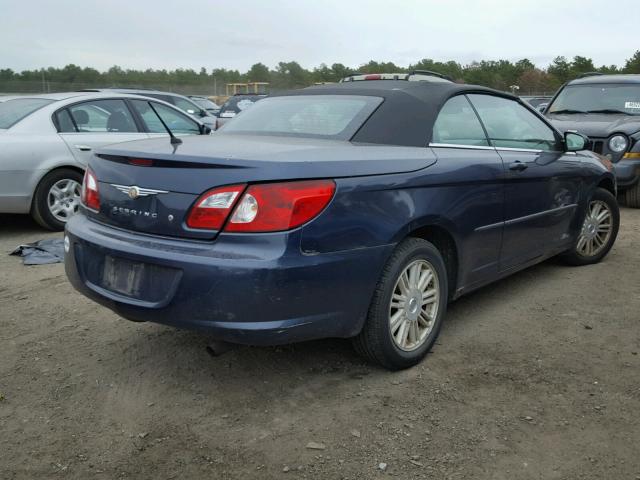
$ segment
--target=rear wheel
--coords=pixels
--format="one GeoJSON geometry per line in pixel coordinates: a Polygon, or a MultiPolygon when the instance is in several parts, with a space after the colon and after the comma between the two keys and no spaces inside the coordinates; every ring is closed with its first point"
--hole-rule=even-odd
{"type": "Polygon", "coordinates": [[[618,234],[620,217],[618,205],[616,199],[608,190],[598,188],[590,200],[580,233],[571,250],[565,253],[562,257],[571,265],[587,265],[597,263],[605,257],[612,247],[618,234]]]}
{"type": "Polygon", "coordinates": [[[625,203],[628,207],[635,208],[640,208],[640,181],[632,187],[624,191],[624,197],[625,203]]]}
{"type": "Polygon", "coordinates": [[[37,223],[49,230],[63,230],[67,221],[76,213],[79,207],[82,179],[82,174],[75,170],[63,168],[49,173],[41,180],[35,192],[32,209],[32,216],[37,223]]]}
{"type": "Polygon", "coordinates": [[[372,361],[394,370],[411,367],[421,361],[437,338],[446,311],[448,292],[446,269],[442,256],[434,245],[424,240],[410,237],[398,246],[385,266],[372,300],[364,327],[360,334],[354,338],[354,347],[360,354],[372,361]]]}

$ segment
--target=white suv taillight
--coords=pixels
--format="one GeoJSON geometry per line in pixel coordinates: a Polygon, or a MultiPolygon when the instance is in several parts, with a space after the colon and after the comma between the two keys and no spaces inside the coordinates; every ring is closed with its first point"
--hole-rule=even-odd
{"type": "Polygon", "coordinates": [[[85,172],[81,193],[81,202],[88,208],[95,211],[99,211],[100,207],[100,200],[98,182],[94,172],[88,167],[85,172]]]}

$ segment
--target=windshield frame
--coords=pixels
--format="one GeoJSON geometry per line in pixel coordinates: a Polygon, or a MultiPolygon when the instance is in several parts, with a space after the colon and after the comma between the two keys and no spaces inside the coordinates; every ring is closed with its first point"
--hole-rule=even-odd
{"type": "Polygon", "coordinates": [[[593,89],[602,88],[611,89],[624,87],[633,88],[638,91],[638,100],[631,100],[627,103],[636,103],[640,104],[640,83],[618,82],[596,82],[592,83],[587,83],[569,84],[560,90],[549,104],[545,110],[545,114],[606,114],[640,116],[640,108],[628,108],[624,106],[617,106],[612,104],[595,106],[596,105],[590,105],[594,108],[587,108],[583,105],[572,104],[557,106],[559,100],[571,90],[584,89],[593,89]],[[601,112],[601,110],[617,110],[621,113],[613,113],[601,112]]]}
{"type": "MultiPolygon", "coordinates": [[[[382,105],[385,100],[383,97],[372,95],[313,94],[312,94],[305,95],[292,95],[274,96],[261,100],[260,103],[269,105],[276,102],[293,99],[296,101],[301,101],[305,99],[319,99],[348,100],[361,99],[365,102],[361,109],[350,119],[343,129],[334,134],[318,134],[307,132],[298,132],[270,130],[235,130],[240,124],[241,117],[238,116],[237,119],[224,125],[220,130],[221,133],[237,135],[249,135],[272,136],[349,141],[360,130],[375,111],[382,105]]],[[[240,113],[244,115],[251,115],[244,112],[255,112],[255,105],[250,108],[240,113]]]]}
{"type": "Polygon", "coordinates": [[[20,116],[11,123],[5,125],[0,123],[0,129],[7,130],[19,123],[26,118],[30,116],[39,110],[51,104],[56,102],[56,100],[44,98],[34,97],[20,97],[18,98],[13,98],[0,103],[0,111],[4,105],[5,106],[14,102],[21,102],[25,100],[37,100],[43,103],[39,106],[27,112],[20,116]]]}

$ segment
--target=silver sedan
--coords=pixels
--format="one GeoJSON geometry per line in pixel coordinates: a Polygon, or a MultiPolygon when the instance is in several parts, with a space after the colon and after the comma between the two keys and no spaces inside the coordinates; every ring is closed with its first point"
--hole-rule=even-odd
{"type": "Polygon", "coordinates": [[[0,213],[29,213],[42,227],[60,231],[78,208],[84,169],[93,149],[109,144],[156,137],[168,137],[167,126],[175,135],[208,134],[210,129],[166,102],[141,96],[113,93],[74,92],[23,96],[0,97],[0,213]]]}

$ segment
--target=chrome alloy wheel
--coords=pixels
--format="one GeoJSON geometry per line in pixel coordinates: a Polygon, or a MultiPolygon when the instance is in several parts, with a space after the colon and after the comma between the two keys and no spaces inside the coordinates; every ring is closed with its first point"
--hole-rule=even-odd
{"type": "Polygon", "coordinates": [[[392,338],[396,346],[402,350],[408,352],[416,350],[424,343],[434,327],[438,311],[440,295],[439,281],[436,270],[427,260],[416,260],[407,266],[400,275],[394,287],[389,310],[389,325],[392,338]]]}
{"type": "Polygon", "coordinates": [[[47,197],[47,203],[49,210],[56,220],[63,222],[67,222],[77,211],[80,203],[81,184],[71,179],[61,179],[52,186],[49,191],[47,197]]]}
{"type": "Polygon", "coordinates": [[[613,230],[612,213],[609,207],[605,202],[598,200],[590,201],[587,214],[583,224],[576,248],[578,254],[584,257],[592,257],[598,255],[605,247],[609,241],[613,230]]]}

